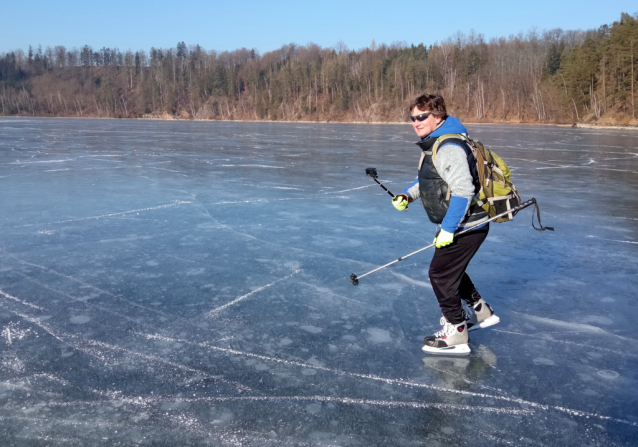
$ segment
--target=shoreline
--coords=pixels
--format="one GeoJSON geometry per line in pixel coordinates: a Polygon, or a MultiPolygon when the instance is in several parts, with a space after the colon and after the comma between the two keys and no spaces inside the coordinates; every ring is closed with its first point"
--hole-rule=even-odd
{"type": "MultiPolygon", "coordinates": [[[[402,125],[409,124],[409,122],[392,122],[386,121],[382,122],[364,121],[319,121],[297,120],[293,121],[287,120],[219,120],[199,119],[171,118],[153,117],[131,118],[95,117],[61,117],[57,116],[53,117],[47,116],[0,116],[0,119],[31,119],[35,118],[48,119],[84,119],[89,120],[93,119],[114,120],[147,121],[171,121],[196,122],[251,123],[314,124],[357,124],[380,125],[402,125]]],[[[612,125],[581,123],[568,124],[546,123],[535,123],[529,122],[525,123],[497,122],[472,122],[468,121],[462,123],[468,125],[491,126],[501,125],[514,126],[542,126],[587,129],[631,130],[638,130],[638,126],[626,125],[612,125]]]]}

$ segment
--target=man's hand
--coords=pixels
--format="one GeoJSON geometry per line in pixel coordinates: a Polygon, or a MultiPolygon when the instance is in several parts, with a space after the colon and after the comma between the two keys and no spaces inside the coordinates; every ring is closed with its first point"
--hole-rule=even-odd
{"type": "Polygon", "coordinates": [[[392,203],[395,208],[400,211],[403,211],[407,209],[409,204],[408,197],[404,194],[399,194],[392,199],[392,203]]]}
{"type": "Polygon", "coordinates": [[[452,243],[454,239],[454,234],[446,231],[441,228],[437,233],[435,238],[433,242],[437,248],[442,248],[452,243]]]}

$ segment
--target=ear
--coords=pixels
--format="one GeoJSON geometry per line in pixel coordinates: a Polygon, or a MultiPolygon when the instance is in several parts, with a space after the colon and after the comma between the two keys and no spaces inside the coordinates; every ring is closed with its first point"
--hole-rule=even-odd
{"type": "Polygon", "coordinates": [[[436,115],[434,116],[436,125],[439,125],[443,120],[442,116],[438,116],[436,115]]]}

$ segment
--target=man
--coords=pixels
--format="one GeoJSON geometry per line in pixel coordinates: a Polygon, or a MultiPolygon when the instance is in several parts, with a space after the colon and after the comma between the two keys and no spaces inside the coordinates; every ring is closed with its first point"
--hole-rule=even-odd
{"type": "Polygon", "coordinates": [[[474,201],[480,188],[475,158],[470,147],[462,137],[467,137],[467,130],[458,119],[447,115],[444,99],[440,96],[425,94],[417,98],[409,107],[413,128],[421,140],[418,144],[422,150],[417,179],[392,200],[395,207],[402,212],[410,202],[420,198],[431,221],[440,225],[434,243],[436,248],[429,270],[430,281],[443,315],[441,319],[442,330],[425,338],[423,350],[427,352],[465,354],[470,352],[468,331],[493,325],[500,322],[492,308],[483,300],[465,271],[470,261],[485,239],[489,230],[489,223],[480,224],[488,220],[490,216],[474,201]],[[457,137],[447,138],[436,148],[437,137],[454,133],[457,137]],[[476,229],[459,236],[455,234],[473,225],[480,225],[476,229]]]}

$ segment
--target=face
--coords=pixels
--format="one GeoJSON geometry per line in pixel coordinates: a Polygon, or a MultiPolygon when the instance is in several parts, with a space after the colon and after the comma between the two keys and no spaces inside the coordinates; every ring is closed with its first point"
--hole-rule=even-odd
{"type": "MultiPolygon", "coordinates": [[[[411,123],[415,131],[420,138],[424,138],[431,134],[437,127],[441,123],[442,119],[440,116],[430,115],[426,120],[420,121],[417,120],[411,123]]],[[[411,116],[417,116],[424,113],[427,113],[428,111],[420,109],[416,107],[412,111],[411,116]]]]}

